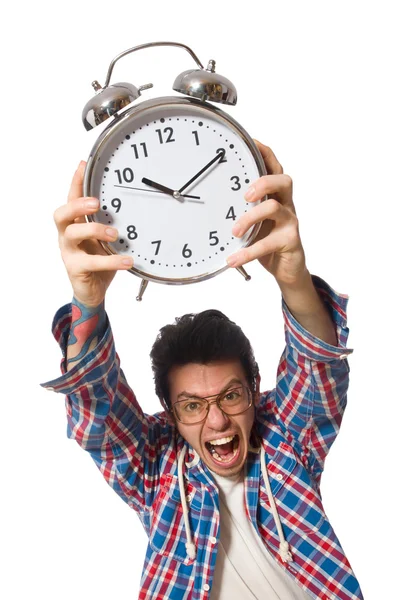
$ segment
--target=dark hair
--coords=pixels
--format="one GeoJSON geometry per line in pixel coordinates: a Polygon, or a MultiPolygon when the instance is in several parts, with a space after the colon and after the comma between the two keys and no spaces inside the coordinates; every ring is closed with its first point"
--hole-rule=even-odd
{"type": "Polygon", "coordinates": [[[254,392],[258,371],[258,366],[255,360],[250,342],[239,326],[229,319],[220,311],[211,309],[195,314],[190,313],[176,319],[174,324],[170,324],[161,328],[150,354],[154,376],[156,394],[157,394],[165,409],[170,409],[168,373],[173,366],[180,366],[191,363],[207,364],[214,361],[232,359],[239,359],[245,372],[249,386],[254,392]]]}

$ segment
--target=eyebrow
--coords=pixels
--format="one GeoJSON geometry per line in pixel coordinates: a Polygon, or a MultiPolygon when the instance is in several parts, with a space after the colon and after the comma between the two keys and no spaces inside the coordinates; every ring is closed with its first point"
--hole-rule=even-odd
{"type": "Polygon", "coordinates": [[[208,396],[204,397],[193,394],[186,391],[182,391],[179,395],[178,393],[177,400],[184,399],[205,399],[215,397],[220,395],[223,393],[232,386],[232,385],[237,383],[241,385],[244,385],[242,381],[241,380],[237,378],[232,378],[218,393],[208,396]]]}

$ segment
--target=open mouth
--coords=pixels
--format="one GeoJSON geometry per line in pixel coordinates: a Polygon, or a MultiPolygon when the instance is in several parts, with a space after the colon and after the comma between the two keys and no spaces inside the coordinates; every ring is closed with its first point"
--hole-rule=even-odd
{"type": "Polygon", "coordinates": [[[238,459],[240,452],[239,437],[237,433],[233,436],[231,436],[214,441],[205,443],[206,448],[210,454],[213,461],[218,465],[227,466],[234,464],[238,459]]]}

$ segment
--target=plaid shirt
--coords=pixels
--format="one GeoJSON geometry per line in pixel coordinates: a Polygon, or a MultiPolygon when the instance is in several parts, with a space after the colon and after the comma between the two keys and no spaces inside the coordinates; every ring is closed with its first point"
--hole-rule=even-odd
{"type": "MultiPolygon", "coordinates": [[[[150,416],[142,411],[120,368],[109,325],[99,345],[69,372],[65,372],[65,360],[61,366],[64,375],[42,386],[66,394],[67,435],[89,453],[107,482],[126,503],[137,512],[149,539],[141,580],[140,600],[209,600],[216,559],[220,530],[219,494],[210,471],[193,449],[168,422],[163,411],[150,416]],[[188,558],[185,547],[186,537],[177,472],[177,459],[185,444],[187,448],[184,467],[184,478],[192,536],[197,552],[195,560],[188,558]]],[[[320,278],[313,276],[313,280],[333,319],[338,337],[338,347],[332,346],[314,337],[297,322],[283,301],[286,343],[278,368],[276,389],[262,393],[254,425],[254,436],[263,447],[272,490],[284,531],[294,562],[283,564],[278,553],[279,540],[260,468],[260,455],[249,451],[245,467],[244,495],[247,516],[268,550],[287,573],[313,598],[323,600],[354,600],[363,598],[356,578],[323,509],[319,485],[325,458],[339,430],[345,406],[349,375],[347,341],[346,311],[347,297],[336,293],[320,278]]],[[[53,333],[65,354],[71,320],[71,305],[58,310],[53,323],[53,333]]]]}

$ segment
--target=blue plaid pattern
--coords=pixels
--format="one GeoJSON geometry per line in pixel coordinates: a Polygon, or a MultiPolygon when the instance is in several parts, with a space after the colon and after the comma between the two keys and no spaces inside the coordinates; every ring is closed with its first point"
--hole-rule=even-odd
{"type": "MultiPolygon", "coordinates": [[[[67,436],[88,451],[107,482],[126,503],[137,512],[149,539],[141,580],[140,600],[207,600],[210,595],[219,538],[219,499],[216,484],[205,464],[196,460],[194,451],[168,422],[163,411],[150,416],[144,413],[124,378],[109,327],[96,349],[67,373],[64,359],[61,364],[63,376],[42,385],[66,396],[67,436]],[[184,469],[185,491],[189,500],[189,519],[197,555],[194,560],[186,556],[186,539],[177,473],[177,458],[185,444],[187,448],[184,469]]],[[[357,600],[363,598],[356,578],[324,511],[319,486],[326,456],[339,430],[345,407],[349,376],[347,340],[346,309],[348,297],[335,293],[321,278],[313,276],[313,280],[334,321],[338,339],[338,347],[331,346],[311,335],[296,321],[283,301],[286,346],[279,363],[276,388],[262,394],[251,438],[263,446],[271,485],[284,532],[293,556],[293,563],[283,564],[278,554],[279,539],[260,469],[260,453],[249,452],[245,468],[245,496],[246,512],[258,535],[279,564],[312,598],[323,600],[357,600]]],[[[58,311],[53,322],[54,335],[65,353],[71,320],[71,306],[67,305],[58,311]]]]}

